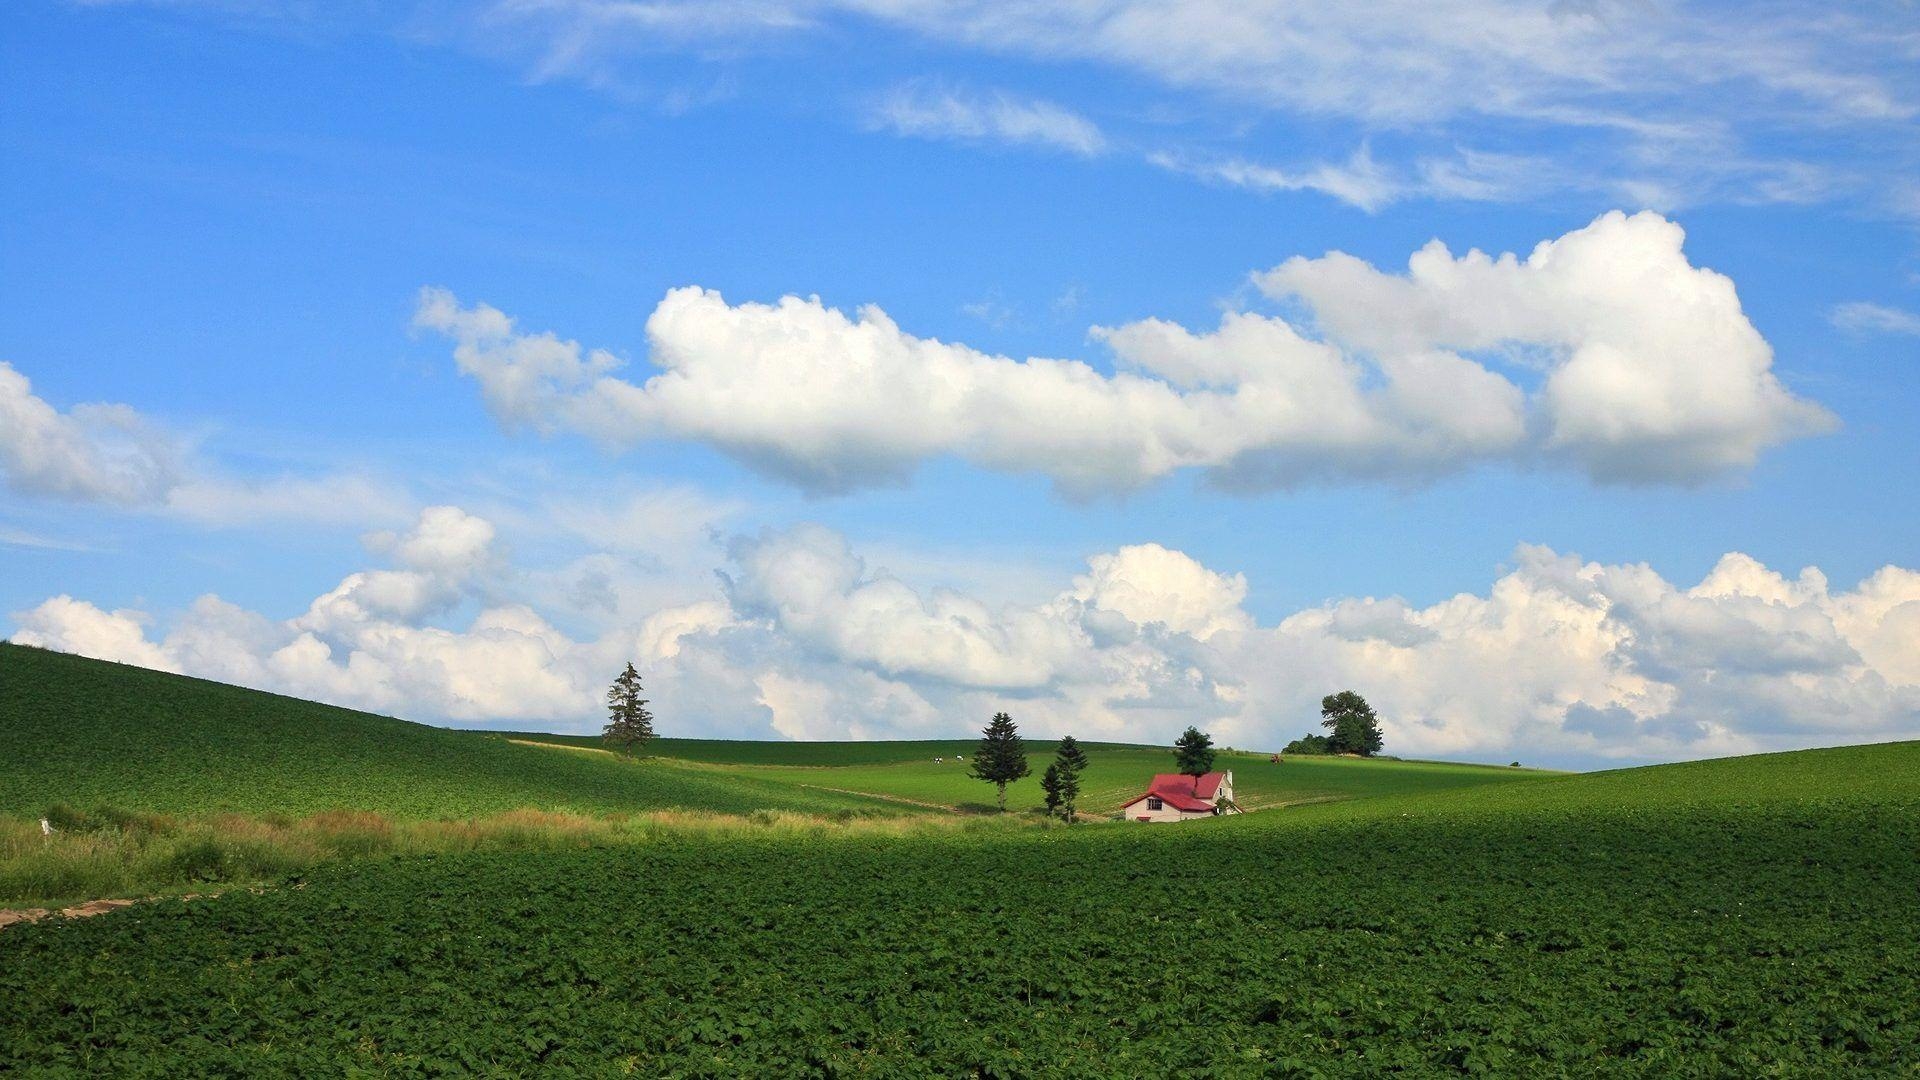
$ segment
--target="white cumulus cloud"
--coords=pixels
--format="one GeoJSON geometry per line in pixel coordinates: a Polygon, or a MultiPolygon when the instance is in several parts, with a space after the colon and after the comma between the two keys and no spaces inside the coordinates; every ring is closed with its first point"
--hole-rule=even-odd
{"type": "Polygon", "coordinates": [[[206,525],[235,525],[271,519],[343,524],[403,515],[407,499],[391,484],[353,475],[232,477],[206,466],[187,441],[126,404],[81,403],[63,411],[35,394],[27,376],[0,360],[0,484],[21,494],[161,513],[206,525]]]}
{"type": "Polygon", "coordinates": [[[508,594],[507,582],[538,579],[505,567],[489,522],[449,506],[426,511],[407,534],[370,539],[394,564],[354,572],[294,618],[278,619],[208,595],[166,623],[135,611],[110,611],[63,594],[15,616],[14,640],[423,719],[596,729],[605,682],[629,659],[641,667],[665,729],[673,734],[811,738],[892,738],[966,734],[996,710],[1011,710],[1030,733],[1163,742],[1193,723],[1230,745],[1273,748],[1316,727],[1318,698],[1339,689],[1358,689],[1379,709],[1393,753],[1549,763],[1669,759],[1920,736],[1920,571],[1890,566],[1841,591],[1813,567],[1788,576],[1731,552],[1694,586],[1672,583],[1644,564],[1607,565],[1528,545],[1490,586],[1420,607],[1396,597],[1342,597],[1263,626],[1243,608],[1247,582],[1164,546],[1139,543],[1089,557],[1086,568],[1039,602],[992,605],[955,590],[920,587],[874,567],[839,534],[814,524],[736,537],[724,558],[724,577],[698,598],[638,614],[619,610],[584,633],[555,625],[552,596],[508,594]]]}
{"type": "Polygon", "coordinates": [[[1695,482],[1749,467],[1767,447],[1835,425],[1827,411],[1786,391],[1772,371],[1772,350],[1744,314],[1731,280],[1686,260],[1681,228],[1656,214],[1610,214],[1521,256],[1451,253],[1437,241],[1414,254],[1405,273],[1391,273],[1344,254],[1292,259],[1254,279],[1269,296],[1305,306],[1301,321],[1236,311],[1207,331],[1154,319],[1095,330],[1119,369],[1110,375],[1081,360],[1004,357],[909,333],[872,305],[849,315],[811,298],[736,304],[698,286],[671,290],[646,323],[655,375],[640,384],[618,377],[619,357],[544,333],[522,333],[503,312],[483,304],[464,306],[443,289],[423,289],[416,322],[453,338],[455,358],[505,425],[580,432],[614,447],[650,436],[699,440],[815,492],[903,482],[923,460],[949,454],[993,470],[1046,474],[1071,495],[1130,490],[1191,468],[1228,487],[1260,490],[1312,482],[1422,479],[1491,462],[1562,464],[1605,482],[1695,482]]]}
{"type": "Polygon", "coordinates": [[[0,475],[16,490],[34,494],[126,505],[159,502],[180,482],[182,447],[129,407],[117,404],[79,404],[64,413],[34,394],[27,376],[0,360],[0,475]]]}

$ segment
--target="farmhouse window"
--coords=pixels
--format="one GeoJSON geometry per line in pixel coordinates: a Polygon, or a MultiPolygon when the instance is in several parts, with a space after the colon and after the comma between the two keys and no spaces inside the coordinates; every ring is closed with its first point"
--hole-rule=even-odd
{"type": "Polygon", "coordinates": [[[1158,797],[1150,797],[1147,802],[1149,811],[1158,811],[1163,809],[1163,800],[1158,797]]]}

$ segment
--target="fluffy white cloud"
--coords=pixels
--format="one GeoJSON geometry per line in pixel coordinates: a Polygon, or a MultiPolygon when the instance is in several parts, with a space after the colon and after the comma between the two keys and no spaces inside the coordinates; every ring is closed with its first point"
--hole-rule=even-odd
{"type": "Polygon", "coordinates": [[[125,404],[79,404],[63,412],[33,393],[29,379],[9,364],[0,360],[0,484],[24,494],[164,513],[208,525],[237,525],[267,519],[343,523],[388,519],[404,513],[406,498],[388,484],[353,476],[234,478],[221,475],[199,462],[187,442],[125,404]]]}
{"type": "Polygon", "coordinates": [[[146,639],[146,618],[142,613],[124,610],[107,612],[92,604],[63,594],[48,599],[32,610],[16,617],[18,628],[10,640],[22,644],[56,648],[93,657],[165,671],[180,671],[167,651],[146,639]]]}
{"type": "MultiPolygon", "coordinates": [[[[1689,480],[1751,465],[1761,450],[1784,440],[1829,429],[1834,421],[1822,408],[1788,394],[1771,372],[1772,350],[1745,316],[1730,278],[1687,263],[1681,227],[1652,213],[1611,214],[1557,240],[1542,243],[1524,260],[1510,254],[1494,258],[1476,250],[1456,258],[1437,241],[1413,255],[1406,275],[1388,275],[1348,255],[1291,259],[1256,279],[1275,298],[1299,298],[1331,337],[1392,364],[1406,362],[1438,365],[1436,372],[1461,373],[1459,354],[1500,351],[1540,367],[1543,378],[1533,414],[1544,427],[1543,453],[1570,456],[1596,478],[1633,480],[1689,480]]],[[[1420,400],[1438,404],[1445,394],[1437,384],[1420,400]]]]}
{"type": "Polygon", "coordinates": [[[1255,278],[1267,294],[1306,305],[1317,339],[1281,317],[1233,312],[1202,333],[1157,318],[1095,331],[1121,369],[1110,375],[1076,360],[1006,358],[907,333],[874,306],[850,316],[810,298],[730,305],[718,293],[695,287],[671,290],[646,323],[656,375],[641,385],[615,377],[616,356],[547,334],[523,334],[497,308],[461,305],[446,290],[423,289],[416,322],[453,338],[455,358],[505,425],[581,432],[613,446],[646,436],[697,439],[816,492],[903,481],[923,459],[952,454],[992,469],[1045,473],[1071,495],[1131,489],[1190,467],[1227,486],[1250,489],[1362,479],[1409,481],[1492,461],[1564,463],[1605,481],[1696,481],[1749,466],[1766,446],[1832,427],[1829,413],[1785,391],[1771,371],[1772,351],[1745,316],[1730,280],[1685,259],[1680,228],[1655,214],[1609,214],[1520,258],[1471,252],[1457,258],[1436,241],[1412,256],[1407,274],[1386,273],[1346,254],[1293,259],[1255,278]]]}
{"type": "Polygon", "coordinates": [[[373,533],[366,538],[369,548],[390,555],[401,568],[360,571],[348,575],[336,587],[314,601],[307,613],[292,624],[301,629],[321,633],[345,633],[350,628],[393,621],[411,623],[446,611],[459,602],[480,576],[495,564],[493,524],[451,506],[435,506],[422,511],[414,527],[405,534],[373,533]]]}
{"type": "Polygon", "coordinates": [[[895,133],[925,138],[1045,146],[1086,157],[1097,156],[1106,149],[1106,140],[1097,125],[1083,116],[1051,102],[1020,98],[1004,92],[977,94],[921,82],[898,85],[882,98],[869,117],[873,125],[895,133]]]}
{"type": "Polygon", "coordinates": [[[895,577],[867,575],[865,565],[840,535],[820,526],[803,526],[787,532],[738,539],[730,549],[737,571],[728,578],[730,606],[748,618],[769,621],[794,642],[888,675],[911,675],[976,687],[1031,689],[1048,685],[1074,645],[1058,622],[1031,612],[997,615],[972,598],[945,589],[923,596],[895,577]]]}
{"type": "Polygon", "coordinates": [[[1076,578],[1070,596],[1092,610],[1114,613],[1138,627],[1157,626],[1203,640],[1223,631],[1250,629],[1253,623],[1240,606],[1248,589],[1243,575],[1220,575],[1181,552],[1152,543],[1122,547],[1117,551],[1090,557],[1087,574],[1076,578]]]}
{"type": "Polygon", "coordinates": [[[180,447],[126,405],[80,404],[63,413],[33,393],[28,377],[0,360],[0,474],[13,489],[32,494],[129,505],[160,501],[180,480],[180,447]]]}
{"type": "Polygon", "coordinates": [[[354,573],[296,619],[276,620],[207,596],[157,634],[147,616],[57,596],[18,616],[15,640],[426,719],[593,727],[606,680],[629,658],[639,663],[668,731],[737,737],[876,738],[964,734],[996,710],[1010,709],[1032,733],[1164,741],[1191,722],[1236,746],[1276,746],[1315,727],[1321,694],[1357,688],[1380,709],[1391,749],[1401,754],[1548,762],[1674,758],[1920,736],[1920,572],[1889,566],[1840,593],[1814,568],[1789,578],[1735,552],[1692,588],[1671,583],[1645,565],[1604,565],[1529,546],[1490,588],[1418,608],[1394,597],[1336,599],[1262,627],[1242,607],[1247,583],[1156,544],[1133,545],[1089,558],[1087,569],[1040,602],[990,605],[951,590],[918,588],[867,563],[837,534],[814,525],[736,538],[718,593],[636,617],[617,614],[588,634],[564,632],[525,598],[490,599],[505,579],[487,523],[452,508],[434,509],[406,535],[373,540],[401,565],[354,573]],[[446,593],[477,610],[455,629],[446,593]]]}

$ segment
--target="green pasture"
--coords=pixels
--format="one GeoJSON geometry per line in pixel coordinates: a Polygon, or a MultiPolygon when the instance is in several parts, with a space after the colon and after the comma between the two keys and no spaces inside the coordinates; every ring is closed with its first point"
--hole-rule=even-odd
{"type": "Polygon", "coordinates": [[[228,812],[302,814],[339,809],[368,810],[406,818],[467,816],[525,808],[606,812],[673,808],[737,814],[757,810],[909,812],[906,806],[669,761],[635,763],[618,757],[533,747],[181,676],[8,644],[0,646],[0,816],[37,817],[56,804],[181,814],[228,812]]]}

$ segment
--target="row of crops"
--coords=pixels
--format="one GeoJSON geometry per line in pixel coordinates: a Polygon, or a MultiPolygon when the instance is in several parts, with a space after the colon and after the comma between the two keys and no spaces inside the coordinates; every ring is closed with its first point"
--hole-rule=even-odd
{"type": "Polygon", "coordinates": [[[40,925],[0,934],[0,1070],[69,1069],[75,1074],[548,1074],[900,1076],[1378,1075],[1392,1070],[1639,1075],[1850,1075],[1915,1067],[1920,1019],[1920,819],[1910,806],[1841,801],[1731,810],[1595,810],[1324,821],[1307,829],[1277,813],[1191,826],[818,838],[749,836],[591,851],[407,859],[320,871],[296,887],[145,906],[95,920],[40,925]]]}

